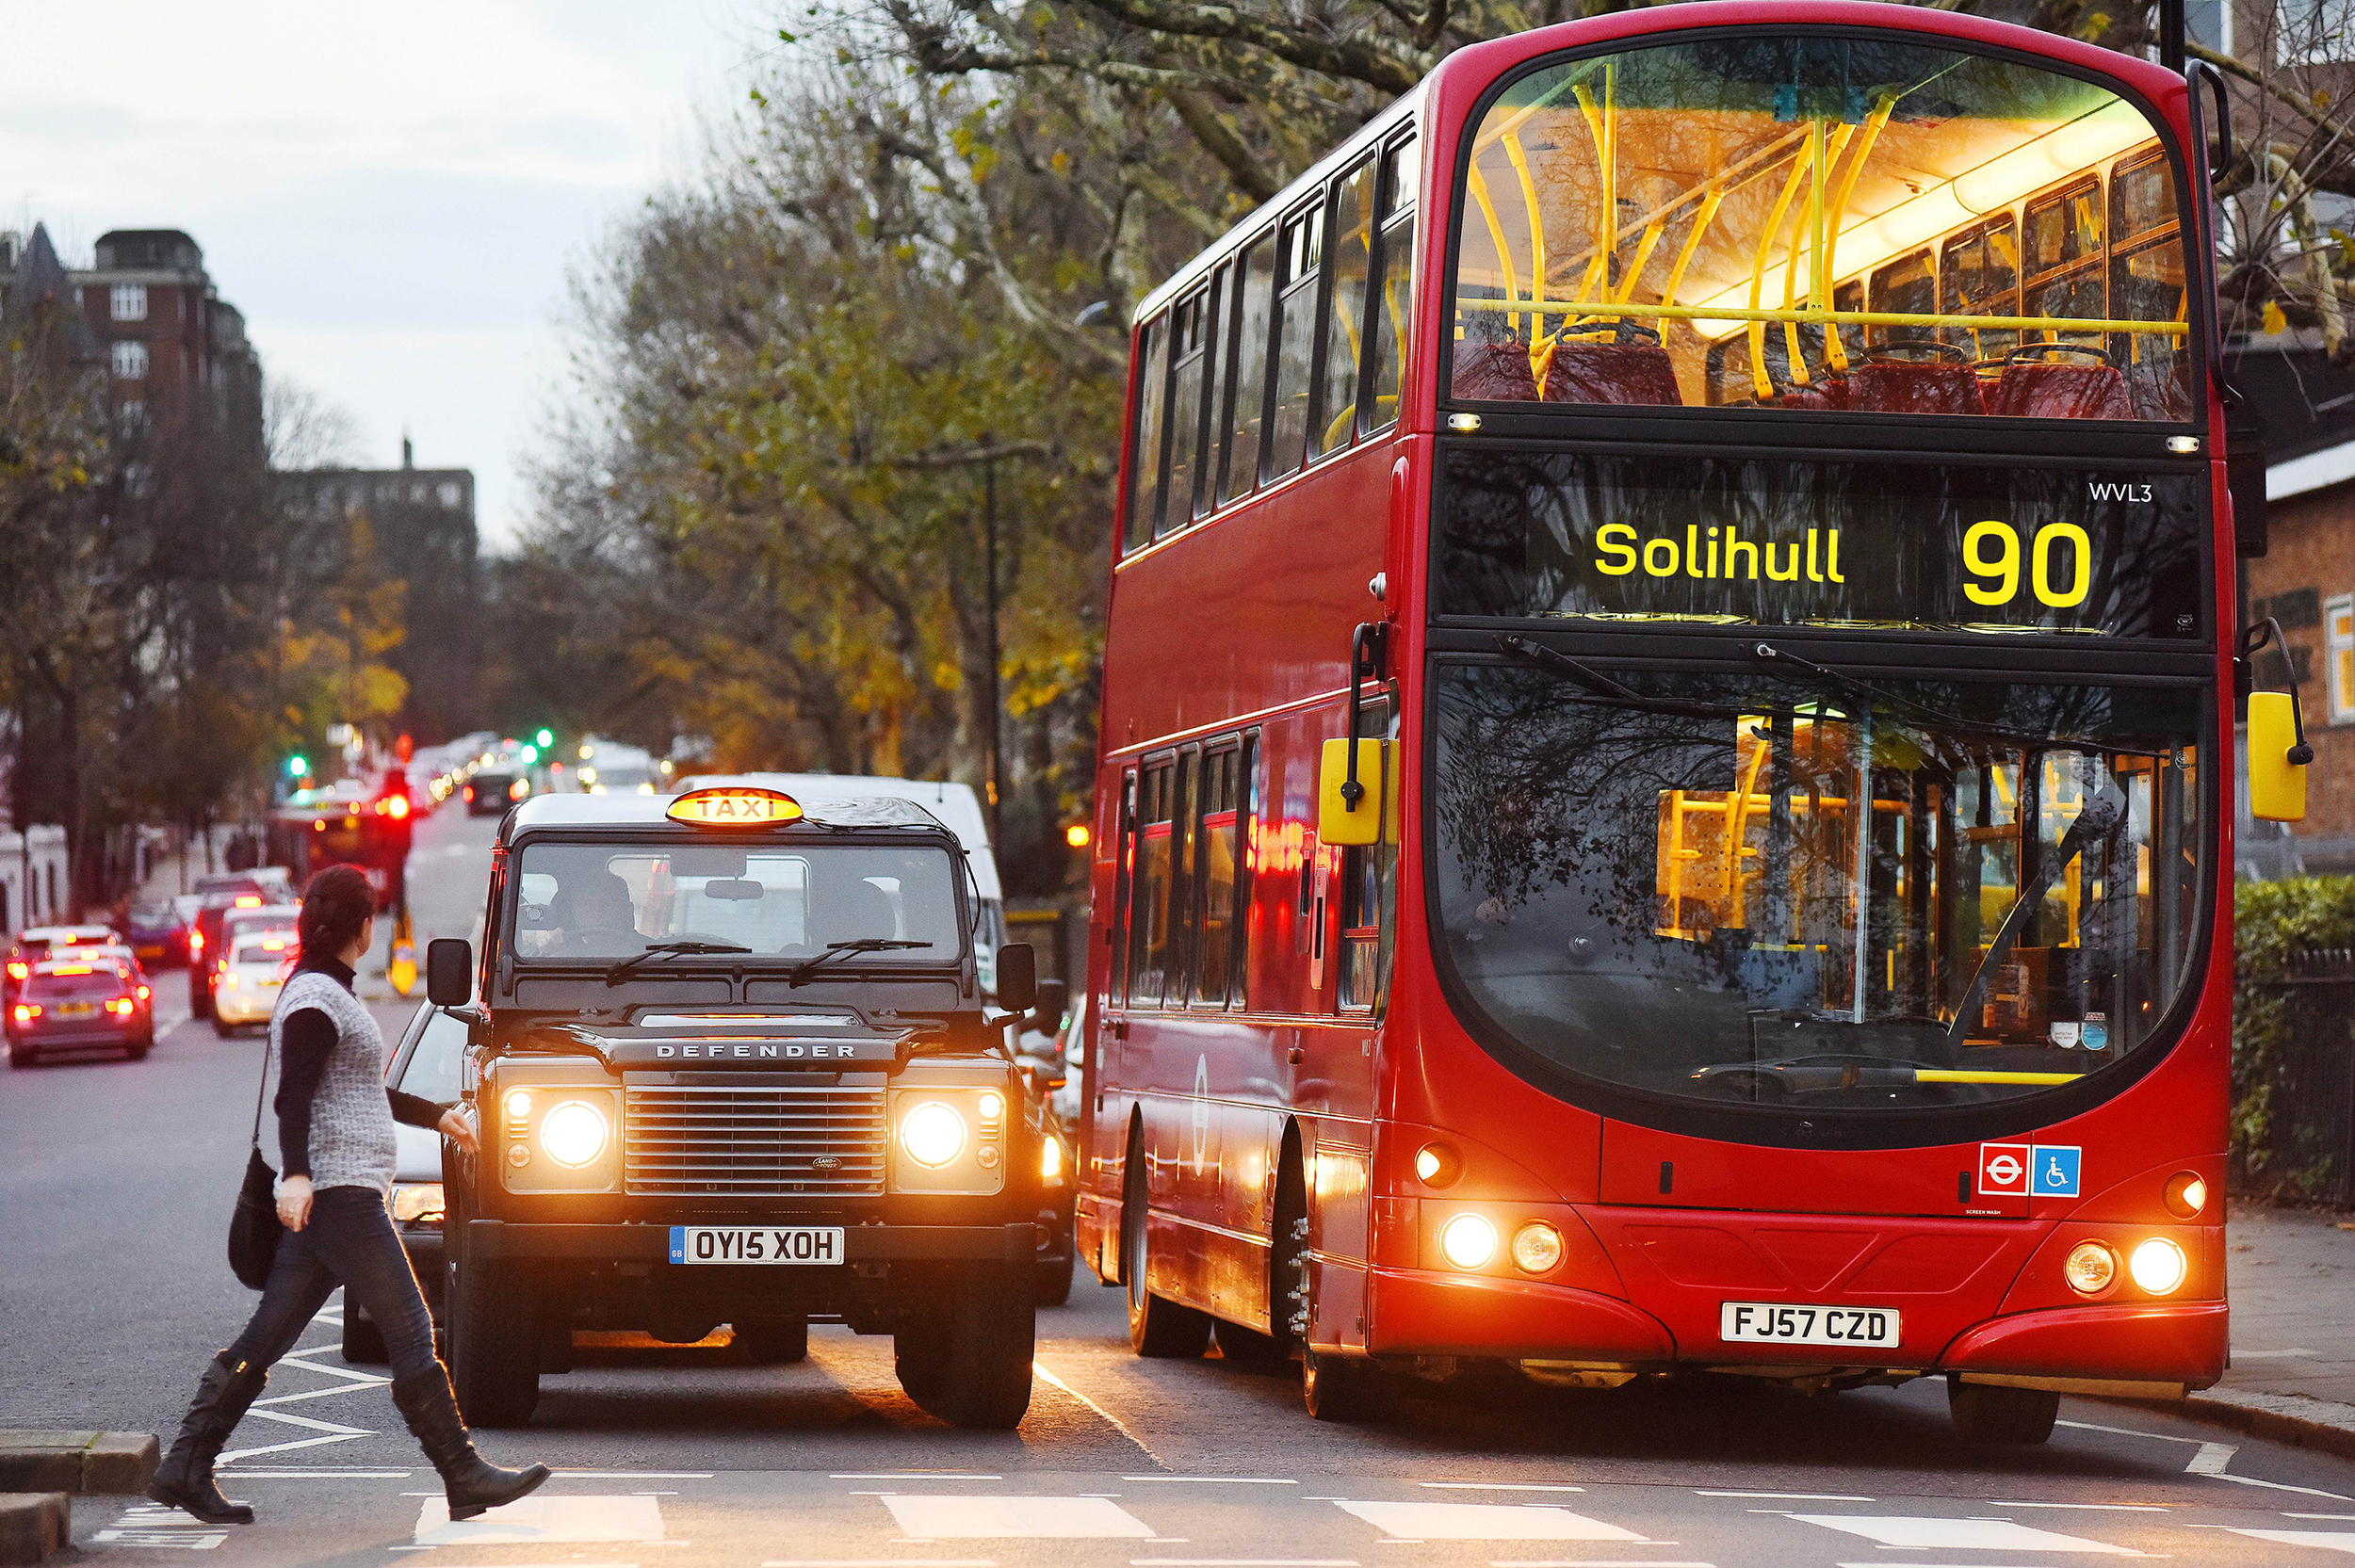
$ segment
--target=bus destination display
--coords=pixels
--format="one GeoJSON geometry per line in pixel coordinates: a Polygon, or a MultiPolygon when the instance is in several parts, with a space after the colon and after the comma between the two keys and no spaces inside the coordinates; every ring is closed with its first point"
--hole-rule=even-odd
{"type": "Polygon", "coordinates": [[[1838,463],[1730,457],[1652,458],[1457,449],[1442,459],[1435,609],[1440,616],[1556,617],[1630,623],[1834,626],[2189,639],[2201,632],[2198,542],[2200,476],[1974,464],[1838,463]]]}

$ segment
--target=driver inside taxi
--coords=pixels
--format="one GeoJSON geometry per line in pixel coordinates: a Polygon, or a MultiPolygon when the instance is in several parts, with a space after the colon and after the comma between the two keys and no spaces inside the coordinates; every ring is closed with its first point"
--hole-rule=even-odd
{"type": "Polygon", "coordinates": [[[584,956],[615,956],[638,953],[644,947],[644,939],[635,927],[635,905],[626,881],[609,869],[579,871],[562,880],[550,906],[550,926],[558,935],[557,951],[584,956]]]}

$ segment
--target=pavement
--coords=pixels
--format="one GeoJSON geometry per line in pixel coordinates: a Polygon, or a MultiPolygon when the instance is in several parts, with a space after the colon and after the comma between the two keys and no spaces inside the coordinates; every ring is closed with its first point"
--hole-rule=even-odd
{"type": "MultiPolygon", "coordinates": [[[[720,1337],[690,1348],[604,1335],[546,1386],[530,1427],[477,1433],[495,1462],[550,1462],[558,1477],[525,1503],[456,1526],[386,1397],[382,1368],[341,1360],[339,1301],[331,1301],[232,1441],[223,1479],[262,1514],[250,1528],[213,1528],[131,1497],[73,1497],[71,1564],[136,1560],[154,1551],[223,1549],[220,1563],[388,1568],[421,1555],[448,1568],[604,1564],[613,1568],[1569,1568],[1573,1565],[2055,1568],[2090,1557],[2144,1555],[2197,1563],[2271,1565],[2355,1555],[2355,1460],[2282,1431],[2234,1431],[2178,1410],[2070,1398],[2051,1444],[2022,1450],[1973,1447],[1955,1437],[1937,1382],[1813,1397],[1751,1387],[1561,1392],[1505,1378],[1417,1386],[1394,1422],[1356,1429],[1308,1419],[1294,1371],[1132,1355],[1120,1297],[1081,1273],[1069,1304],[1041,1312],[1032,1411],[1015,1433],[958,1432],[916,1410],[896,1384],[889,1341],[820,1326],[803,1364],[755,1366],[720,1337]]],[[[252,1309],[221,1256],[262,1046],[171,1018],[148,1060],[70,1063],[0,1075],[0,1427],[171,1432],[199,1369],[252,1309]]],[[[2261,1401],[2345,1389],[2354,1348],[2337,1283],[2355,1238],[2326,1217],[2234,1214],[2235,1360],[2219,1398],[2261,1401]]],[[[439,815],[419,827],[439,873],[417,881],[420,934],[471,935],[490,825],[439,815]]],[[[414,1004],[386,1003],[378,1015],[393,1025],[414,1004]]]]}

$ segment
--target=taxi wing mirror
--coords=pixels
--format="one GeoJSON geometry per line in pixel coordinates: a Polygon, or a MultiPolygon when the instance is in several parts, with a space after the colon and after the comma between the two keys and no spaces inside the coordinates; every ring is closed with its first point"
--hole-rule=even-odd
{"type": "Polygon", "coordinates": [[[1000,1010],[1013,1012],[1028,1012],[1035,1004],[1037,983],[1035,951],[1030,944],[1007,944],[998,950],[996,962],[997,1002],[1000,1010]]]}
{"type": "Polygon", "coordinates": [[[430,1002],[439,1007],[463,1007],[471,999],[473,989],[473,961],[470,944],[463,939],[439,938],[429,942],[427,956],[427,992],[430,1002]]]}

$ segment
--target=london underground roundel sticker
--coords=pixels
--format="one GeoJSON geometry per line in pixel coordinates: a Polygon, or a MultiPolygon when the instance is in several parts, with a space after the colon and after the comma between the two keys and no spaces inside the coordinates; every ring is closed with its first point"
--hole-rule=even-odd
{"type": "Polygon", "coordinates": [[[1980,1146],[1977,1190],[1981,1197],[2025,1196],[2030,1192],[2030,1176],[2033,1146],[2025,1143],[1984,1143],[1980,1146]]]}

